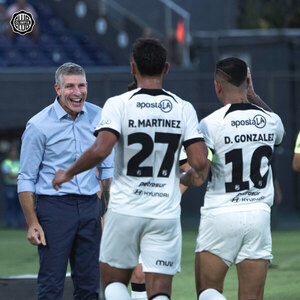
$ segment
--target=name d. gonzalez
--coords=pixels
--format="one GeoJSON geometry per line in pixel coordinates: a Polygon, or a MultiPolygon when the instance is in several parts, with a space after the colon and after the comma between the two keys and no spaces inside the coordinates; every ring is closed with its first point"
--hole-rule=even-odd
{"type": "Polygon", "coordinates": [[[225,144],[236,143],[253,142],[262,141],[269,142],[274,141],[274,133],[268,133],[270,134],[265,133],[261,134],[257,134],[253,133],[254,134],[249,134],[235,135],[233,138],[228,136],[224,136],[224,142],[225,144]]]}

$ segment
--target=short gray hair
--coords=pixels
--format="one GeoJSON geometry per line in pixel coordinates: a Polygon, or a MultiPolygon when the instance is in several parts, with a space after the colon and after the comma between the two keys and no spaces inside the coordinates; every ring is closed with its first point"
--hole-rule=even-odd
{"type": "Polygon", "coordinates": [[[84,76],[85,79],[86,77],[86,75],[84,70],[80,65],[70,62],[66,62],[68,63],[65,63],[58,68],[55,73],[55,83],[61,86],[62,82],[62,76],[65,75],[80,75],[84,76]]]}

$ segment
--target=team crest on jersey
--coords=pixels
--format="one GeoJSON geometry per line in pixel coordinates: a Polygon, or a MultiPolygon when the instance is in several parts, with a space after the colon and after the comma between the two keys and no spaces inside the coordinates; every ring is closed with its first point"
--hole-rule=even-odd
{"type": "Polygon", "coordinates": [[[262,115],[259,114],[255,116],[254,115],[253,119],[239,120],[232,120],[231,122],[231,126],[236,127],[236,128],[240,126],[250,126],[254,125],[255,127],[260,128],[260,129],[265,127],[267,122],[265,117],[262,115]]]}
{"type": "Polygon", "coordinates": [[[108,125],[111,124],[111,120],[101,120],[100,125],[99,123],[100,126],[104,125],[108,125]]]}
{"type": "Polygon", "coordinates": [[[149,109],[158,108],[162,111],[166,113],[170,112],[172,110],[173,106],[171,101],[167,99],[165,99],[159,102],[150,103],[148,102],[138,102],[136,103],[136,107],[142,109],[147,108],[149,109]]]}

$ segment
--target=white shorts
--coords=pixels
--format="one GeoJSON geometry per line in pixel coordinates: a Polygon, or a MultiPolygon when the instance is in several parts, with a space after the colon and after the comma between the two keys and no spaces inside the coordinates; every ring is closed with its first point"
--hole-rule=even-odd
{"type": "Polygon", "coordinates": [[[124,269],[134,268],[139,262],[139,254],[141,257],[144,272],[150,272],[163,274],[174,275],[180,271],[181,252],[182,244],[182,236],[180,218],[174,219],[156,219],[137,217],[120,214],[113,212],[109,209],[105,216],[104,229],[100,248],[100,261],[108,264],[113,267],[124,269]]]}
{"type": "Polygon", "coordinates": [[[222,259],[229,267],[232,264],[237,264],[246,259],[259,259],[272,260],[273,256],[271,252],[272,250],[272,244],[270,226],[270,213],[264,210],[256,210],[252,211],[241,211],[221,213],[215,213],[206,211],[201,214],[201,218],[195,252],[207,251],[216,255],[222,259]]]}

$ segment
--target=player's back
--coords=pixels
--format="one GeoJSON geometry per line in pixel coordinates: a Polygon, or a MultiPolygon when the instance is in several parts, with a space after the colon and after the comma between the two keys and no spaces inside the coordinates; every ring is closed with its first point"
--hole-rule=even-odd
{"type": "MultiPolygon", "coordinates": [[[[116,118],[120,119],[120,124],[115,127],[121,133],[116,145],[114,178],[111,190],[110,208],[120,213],[145,217],[164,218],[173,218],[180,216],[179,166],[178,162],[180,150],[183,142],[194,138],[198,138],[196,113],[192,105],[173,94],[159,89],[138,89],[107,100],[113,102],[118,115],[116,118]],[[188,132],[187,127],[192,127],[188,132]]],[[[104,115],[107,113],[104,106],[104,115]]]]}
{"type": "Polygon", "coordinates": [[[276,114],[269,112],[249,103],[242,103],[238,104],[229,104],[216,111],[201,121],[200,126],[207,144],[213,150],[214,154],[211,164],[211,174],[206,193],[204,207],[210,209],[214,208],[227,207],[241,209],[242,205],[246,210],[249,204],[261,206],[271,206],[273,202],[273,192],[271,162],[274,146],[281,143],[284,130],[280,119],[276,114]]]}

